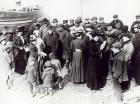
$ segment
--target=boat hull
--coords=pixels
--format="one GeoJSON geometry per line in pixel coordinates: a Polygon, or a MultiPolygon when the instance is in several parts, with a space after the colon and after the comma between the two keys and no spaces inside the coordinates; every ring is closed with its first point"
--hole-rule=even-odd
{"type": "Polygon", "coordinates": [[[40,12],[38,11],[23,12],[8,12],[10,11],[6,12],[0,11],[0,33],[4,27],[7,26],[8,28],[8,30],[13,31],[15,31],[17,27],[17,26],[21,25],[24,26],[28,26],[32,24],[34,19],[36,19],[42,16],[40,12]]]}

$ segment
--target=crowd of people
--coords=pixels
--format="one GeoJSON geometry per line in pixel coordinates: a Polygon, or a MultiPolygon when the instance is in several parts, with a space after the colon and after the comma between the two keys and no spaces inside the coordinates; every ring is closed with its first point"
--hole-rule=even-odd
{"type": "Polygon", "coordinates": [[[81,84],[86,83],[87,87],[93,90],[99,90],[105,86],[108,78],[109,80],[112,76],[113,84],[119,99],[122,100],[122,91],[126,91],[129,87],[132,78],[134,78],[138,86],[140,83],[140,70],[139,72],[140,64],[140,15],[136,15],[136,20],[132,25],[130,31],[128,26],[123,24],[123,23],[118,17],[118,15],[113,15],[113,21],[106,24],[103,17],[96,18],[98,17],[86,18],[83,21],[80,16],[75,19],[67,20],[63,20],[63,23],[59,23],[59,22],[55,17],[51,22],[46,18],[38,20],[28,27],[24,26],[18,26],[16,31],[12,32],[8,32],[6,26],[2,31],[0,38],[0,43],[1,51],[4,55],[8,65],[9,65],[9,69],[6,70],[6,82],[9,89],[12,85],[14,73],[22,74],[26,74],[26,79],[28,83],[31,92],[34,97],[38,93],[43,93],[43,95],[52,94],[54,89],[60,89],[64,87],[66,80],[75,84],[81,84]],[[66,79],[62,69],[67,71],[67,77],[66,79]]]}

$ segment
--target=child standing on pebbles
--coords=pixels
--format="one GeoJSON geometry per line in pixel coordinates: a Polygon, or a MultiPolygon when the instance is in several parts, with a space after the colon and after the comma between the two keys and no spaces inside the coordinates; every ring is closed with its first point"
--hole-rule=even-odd
{"type": "Polygon", "coordinates": [[[13,53],[13,43],[11,42],[7,42],[5,46],[4,56],[7,62],[8,68],[6,72],[6,84],[8,89],[10,89],[13,85],[14,71],[14,66],[13,53]]]}
{"type": "Polygon", "coordinates": [[[26,79],[29,86],[30,91],[33,97],[37,96],[36,95],[39,91],[39,87],[37,83],[37,73],[38,59],[38,50],[36,46],[35,47],[36,40],[36,36],[32,35],[34,36],[30,36],[31,39],[30,40],[31,42],[29,48],[29,53],[30,53],[27,64],[25,72],[26,74],[26,79]]]}
{"type": "Polygon", "coordinates": [[[61,64],[59,60],[54,57],[56,56],[52,53],[50,53],[49,56],[50,59],[53,67],[55,69],[54,72],[54,78],[55,76],[54,81],[54,86],[59,88],[60,90],[62,88],[62,84],[61,81],[62,83],[63,74],[61,68],[62,70],[61,65],[61,64]]]}
{"type": "Polygon", "coordinates": [[[44,65],[43,76],[42,74],[43,83],[43,87],[42,92],[44,96],[48,95],[49,94],[53,95],[53,83],[54,69],[53,70],[52,65],[51,61],[46,61],[44,65]]]}

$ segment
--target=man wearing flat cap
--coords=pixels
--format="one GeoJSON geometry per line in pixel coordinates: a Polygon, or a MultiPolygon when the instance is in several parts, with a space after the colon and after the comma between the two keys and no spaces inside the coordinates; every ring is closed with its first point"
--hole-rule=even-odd
{"type": "Polygon", "coordinates": [[[104,17],[99,17],[99,20],[98,24],[100,24],[101,28],[104,28],[102,29],[106,30],[106,23],[104,21],[104,17]]]}
{"type": "Polygon", "coordinates": [[[123,25],[123,23],[119,18],[118,20],[118,15],[113,15],[113,19],[114,19],[111,23],[112,27],[115,29],[121,30],[123,25]]]}
{"type": "Polygon", "coordinates": [[[57,18],[54,18],[52,21],[51,25],[56,29],[58,25],[58,21],[57,18]]]}
{"type": "Polygon", "coordinates": [[[39,37],[42,38],[47,32],[47,27],[50,23],[48,19],[44,18],[43,21],[43,25],[40,27],[39,32],[39,37]]]}
{"type": "Polygon", "coordinates": [[[70,19],[69,22],[69,27],[73,27],[75,25],[74,20],[75,19],[70,19]]]}
{"type": "Polygon", "coordinates": [[[69,28],[68,20],[63,20],[64,29],[69,32],[70,31],[69,28]]]}
{"type": "Polygon", "coordinates": [[[53,29],[52,25],[49,25],[48,27],[48,31],[44,37],[43,36],[43,41],[44,41],[46,48],[45,46],[45,50],[44,50],[47,55],[49,55],[52,51],[55,55],[56,57],[57,52],[56,54],[56,50],[59,48],[57,48],[58,44],[58,33],[53,29]]]}
{"type": "Polygon", "coordinates": [[[92,17],[90,20],[90,22],[92,26],[93,29],[96,29],[98,22],[97,21],[97,17],[92,17]]]}
{"type": "Polygon", "coordinates": [[[83,24],[83,28],[87,27],[86,26],[86,25],[90,24],[89,19],[90,18],[86,17],[84,23],[83,24]]]}
{"type": "Polygon", "coordinates": [[[136,25],[140,24],[140,15],[136,15],[136,19],[133,23],[131,27],[130,32],[134,34],[135,32],[134,28],[135,28],[136,25]]]}
{"type": "MultiPolygon", "coordinates": [[[[75,30],[79,28],[79,27],[82,28],[83,28],[84,31],[83,25],[82,27],[81,20],[78,18],[75,20],[75,30]]],[[[85,34],[85,31],[84,32],[85,34]]]]}

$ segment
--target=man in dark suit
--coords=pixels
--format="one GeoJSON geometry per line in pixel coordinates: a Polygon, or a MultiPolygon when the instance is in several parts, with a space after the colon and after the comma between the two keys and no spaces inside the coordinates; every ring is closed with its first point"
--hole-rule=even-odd
{"type": "Polygon", "coordinates": [[[112,27],[115,29],[121,30],[123,25],[123,23],[119,18],[118,20],[118,15],[114,15],[113,18],[114,19],[111,23],[112,27]]]}

